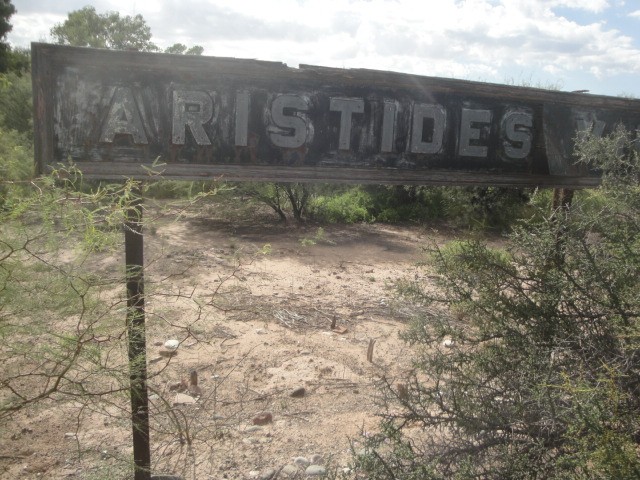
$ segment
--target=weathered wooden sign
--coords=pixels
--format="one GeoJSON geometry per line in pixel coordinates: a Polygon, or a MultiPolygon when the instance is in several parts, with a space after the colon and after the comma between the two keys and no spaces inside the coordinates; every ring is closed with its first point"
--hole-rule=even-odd
{"type": "Polygon", "coordinates": [[[147,177],[151,166],[165,178],[199,179],[221,177],[232,180],[310,181],[361,183],[491,185],[582,187],[598,184],[597,175],[573,164],[572,150],[576,133],[587,129],[600,136],[613,130],[619,122],[634,130],[640,126],[640,101],[367,70],[339,69],[302,65],[298,70],[277,62],[101,50],[34,43],[32,47],[36,145],[36,160],[39,172],[71,160],[89,178],[147,177]]]}

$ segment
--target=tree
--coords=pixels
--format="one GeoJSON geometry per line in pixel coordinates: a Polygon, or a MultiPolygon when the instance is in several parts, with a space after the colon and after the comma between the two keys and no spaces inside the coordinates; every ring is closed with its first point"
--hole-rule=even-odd
{"type": "Polygon", "coordinates": [[[9,67],[10,49],[9,45],[5,41],[7,34],[11,31],[12,25],[8,22],[11,16],[17,12],[10,0],[0,0],[0,73],[6,73],[9,67]]]}
{"type": "Polygon", "coordinates": [[[29,48],[17,47],[19,48],[10,48],[9,50],[7,62],[7,72],[11,73],[12,72],[20,76],[30,71],[31,65],[31,53],[29,48]]]}
{"type": "Polygon", "coordinates": [[[419,348],[413,373],[399,381],[385,380],[386,406],[381,434],[372,437],[356,458],[356,469],[371,479],[416,479],[640,478],[640,233],[640,156],[628,133],[620,130],[610,138],[581,140],[577,152],[579,160],[603,171],[603,186],[597,191],[580,192],[570,209],[561,207],[543,221],[529,221],[515,229],[506,248],[492,248],[478,241],[457,241],[429,251],[441,295],[421,284],[408,282],[402,285],[403,292],[433,306],[404,334],[407,341],[419,348]]]}
{"type": "Polygon", "coordinates": [[[175,54],[198,55],[202,55],[204,48],[197,45],[189,48],[185,45],[181,43],[176,43],[165,49],[164,53],[175,54]]]}
{"type": "Polygon", "coordinates": [[[309,202],[312,196],[312,186],[301,183],[264,183],[245,183],[238,186],[242,192],[271,207],[278,215],[281,221],[286,222],[287,218],[285,211],[288,202],[296,222],[303,222],[309,202]]]}
{"type": "MultiPolygon", "coordinates": [[[[64,23],[55,25],[51,30],[51,35],[58,44],[86,47],[156,52],[160,49],[153,43],[151,30],[141,15],[121,17],[118,12],[97,13],[94,7],[87,6],[82,9],[70,12],[64,23]]],[[[203,47],[197,45],[190,47],[180,43],[176,43],[165,49],[165,53],[196,55],[201,55],[204,51],[203,47]]]]}
{"type": "Polygon", "coordinates": [[[32,88],[30,75],[26,74],[19,74],[12,71],[4,76],[4,81],[0,85],[0,127],[9,130],[14,130],[25,135],[30,141],[33,137],[32,100],[32,88]]]}
{"type": "Polygon", "coordinates": [[[158,47],[151,41],[152,34],[150,28],[141,15],[121,17],[118,12],[109,12],[99,15],[91,5],[70,13],[64,23],[55,25],[51,30],[51,35],[58,44],[88,47],[124,50],[132,49],[140,51],[157,51],[158,47]]]}

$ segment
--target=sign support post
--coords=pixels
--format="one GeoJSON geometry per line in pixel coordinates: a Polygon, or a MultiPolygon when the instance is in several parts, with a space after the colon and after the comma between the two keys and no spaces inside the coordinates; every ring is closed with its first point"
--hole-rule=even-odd
{"type": "Polygon", "coordinates": [[[555,240],[553,256],[553,260],[556,266],[561,267],[564,263],[565,256],[564,251],[566,232],[566,227],[563,218],[569,215],[574,194],[574,190],[563,188],[557,188],[553,190],[553,198],[551,214],[551,220],[556,230],[555,235],[555,240]]]}
{"type": "Polygon", "coordinates": [[[126,213],[126,220],[124,225],[127,303],[127,318],[128,352],[130,376],[130,392],[134,464],[135,471],[134,480],[151,480],[150,465],[149,411],[147,385],[147,373],[143,263],[144,258],[143,237],[142,199],[140,190],[136,188],[132,191],[134,198],[126,213]]]}

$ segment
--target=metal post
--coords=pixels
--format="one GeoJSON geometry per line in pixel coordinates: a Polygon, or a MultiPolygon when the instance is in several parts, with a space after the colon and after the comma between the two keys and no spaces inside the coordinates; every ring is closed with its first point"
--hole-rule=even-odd
{"type": "Polygon", "coordinates": [[[570,210],[575,190],[562,188],[555,188],[553,194],[552,214],[551,219],[556,230],[555,235],[555,242],[553,256],[553,260],[556,266],[563,266],[565,257],[564,251],[566,236],[566,217],[570,210]]]}
{"type": "Polygon", "coordinates": [[[129,359],[131,410],[134,461],[135,469],[134,480],[151,480],[150,467],[149,413],[148,404],[144,295],[142,209],[142,198],[138,189],[134,189],[133,193],[136,197],[128,209],[125,225],[125,257],[126,269],[128,354],[129,359]]]}

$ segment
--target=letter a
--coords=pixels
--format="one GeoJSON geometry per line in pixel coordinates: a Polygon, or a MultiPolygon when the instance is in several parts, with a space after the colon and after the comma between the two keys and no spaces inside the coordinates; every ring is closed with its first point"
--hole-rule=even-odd
{"type": "Polygon", "coordinates": [[[134,144],[148,144],[141,117],[133,95],[130,89],[125,87],[117,87],[114,93],[109,111],[103,129],[99,142],[113,143],[114,139],[117,134],[127,134],[132,136],[134,144]]]}

